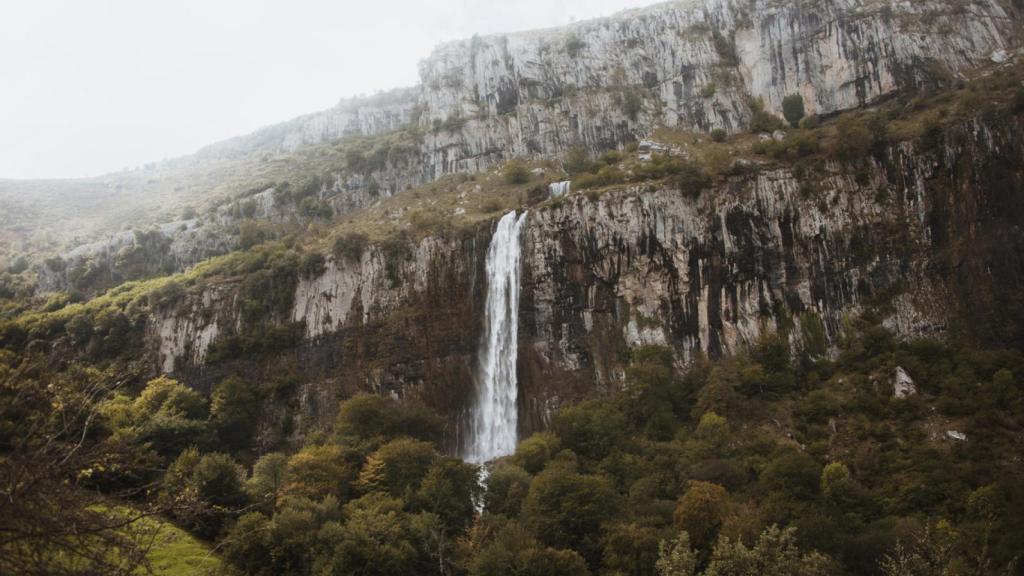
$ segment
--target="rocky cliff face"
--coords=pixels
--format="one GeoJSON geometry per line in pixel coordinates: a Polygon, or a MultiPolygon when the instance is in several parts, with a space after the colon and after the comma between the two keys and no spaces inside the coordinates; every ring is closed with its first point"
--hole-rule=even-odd
{"type": "Polygon", "coordinates": [[[719,127],[733,132],[749,126],[752,101],[761,100],[767,110],[780,115],[783,97],[800,93],[810,114],[824,115],[860,106],[902,90],[948,82],[1015,44],[1016,16],[998,0],[935,0],[927,2],[832,0],[809,2],[777,2],[773,0],[704,0],[667,3],[547,31],[480,37],[443,45],[420,64],[421,85],[365,101],[344,102],[334,109],[301,118],[213,147],[209,150],[287,149],[353,134],[371,135],[413,124],[424,132],[419,161],[424,180],[459,171],[477,171],[511,157],[530,154],[556,154],[576,145],[593,150],[616,148],[662,125],[703,132],[719,127]]]}
{"type": "MultiPolygon", "coordinates": [[[[670,345],[682,366],[699,351],[713,356],[735,352],[785,325],[795,350],[805,346],[808,335],[823,334],[826,344],[839,334],[844,317],[872,306],[882,309],[886,325],[903,336],[956,334],[995,345],[1018,345],[1024,341],[1024,299],[1017,288],[1024,277],[1024,237],[1018,224],[1024,220],[1024,117],[973,121],[948,130],[941,142],[896,145],[856,165],[829,162],[819,174],[798,176],[783,167],[735,177],[693,198],[667,185],[636,186],[595,196],[577,195],[531,209],[523,239],[524,272],[520,316],[520,373],[524,432],[543,427],[554,408],[596,389],[615,386],[622,380],[623,350],[647,344],[670,345]]],[[[485,279],[481,268],[490,232],[484,228],[467,237],[428,237],[398,256],[372,248],[357,262],[330,262],[324,274],[298,282],[290,312],[276,321],[304,323],[304,337],[294,353],[301,357],[306,393],[333,399],[360,389],[421,397],[453,416],[450,436],[457,443],[458,419],[471,388],[485,279]]],[[[154,361],[164,370],[202,381],[214,381],[222,368],[203,365],[206,345],[241,331],[240,300],[227,288],[206,292],[150,321],[154,361]]]]}
{"type": "MultiPolygon", "coordinates": [[[[393,194],[454,172],[477,172],[519,155],[557,156],[576,145],[594,151],[619,148],[664,126],[706,133],[715,128],[737,131],[748,128],[755,100],[778,116],[784,96],[801,94],[808,114],[824,115],[864,105],[900,91],[948,83],[977,66],[1016,48],[1017,15],[998,0],[935,0],[922,3],[854,0],[783,2],[760,0],[704,0],[667,3],[553,30],[484,37],[443,45],[421,63],[421,85],[366,98],[342,101],[335,107],[208,147],[195,158],[229,158],[259,152],[290,153],[303,146],[355,136],[373,136],[403,130],[409,143],[381,151],[384,159],[370,167],[330,166],[320,196],[340,214],[353,212],[393,194]]],[[[83,247],[68,255],[74,267],[89,258],[112,277],[129,278],[182,268],[234,247],[236,225],[219,216],[195,229],[174,223],[162,231],[169,249],[156,251],[129,235],[83,247]],[[124,266],[117,255],[141,250],[157,268],[124,266]]],[[[280,221],[296,216],[295,208],[276,211],[269,192],[254,217],[280,221]]],[[[39,285],[43,291],[68,288],[67,275],[44,274],[39,285]]]]}

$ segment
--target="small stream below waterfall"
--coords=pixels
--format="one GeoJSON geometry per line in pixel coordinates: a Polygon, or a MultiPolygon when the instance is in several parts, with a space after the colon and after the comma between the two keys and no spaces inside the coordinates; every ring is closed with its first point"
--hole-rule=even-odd
{"type": "Polygon", "coordinates": [[[475,397],[470,411],[468,436],[463,456],[468,462],[483,463],[513,453],[517,442],[518,412],[518,383],[516,375],[520,278],[521,270],[521,235],[526,219],[526,211],[518,216],[513,210],[501,218],[491,239],[486,258],[487,290],[484,323],[479,346],[478,367],[475,384],[475,397]]]}

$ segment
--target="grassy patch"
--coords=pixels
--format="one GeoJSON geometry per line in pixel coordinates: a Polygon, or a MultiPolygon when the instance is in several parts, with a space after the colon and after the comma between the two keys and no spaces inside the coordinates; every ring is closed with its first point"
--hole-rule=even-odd
{"type": "MultiPolygon", "coordinates": [[[[154,518],[148,518],[140,521],[147,528],[153,528],[155,532],[152,546],[146,555],[155,576],[198,576],[224,573],[221,560],[207,545],[185,531],[168,522],[154,518]]],[[[147,574],[144,570],[139,574],[147,574]]]]}

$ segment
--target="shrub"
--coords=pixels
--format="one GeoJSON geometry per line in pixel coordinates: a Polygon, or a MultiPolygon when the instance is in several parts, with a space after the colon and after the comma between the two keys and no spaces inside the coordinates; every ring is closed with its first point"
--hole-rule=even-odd
{"type": "Polygon", "coordinates": [[[624,96],[623,107],[624,113],[632,120],[636,120],[642,108],[643,102],[639,95],[634,92],[629,92],[624,96]]]}
{"type": "Polygon", "coordinates": [[[785,97],[782,102],[783,113],[784,117],[791,127],[795,128],[799,125],[800,121],[805,115],[805,111],[804,102],[802,96],[798,94],[793,94],[785,97]]]}
{"type": "Polygon", "coordinates": [[[727,132],[721,128],[717,128],[712,130],[710,134],[712,141],[717,142],[724,142],[727,137],[727,132]]]}
{"type": "Polygon", "coordinates": [[[715,83],[708,83],[702,87],[700,94],[702,98],[710,98],[714,96],[716,92],[717,88],[715,83]]]}
{"type": "Polygon", "coordinates": [[[591,172],[596,169],[595,165],[590,159],[585,149],[581,147],[577,146],[570,149],[565,155],[563,162],[564,169],[571,175],[575,175],[587,172],[591,172]]]}
{"type": "Polygon", "coordinates": [[[700,165],[692,161],[681,161],[677,166],[675,171],[670,177],[670,182],[687,195],[695,196],[700,194],[711,183],[711,179],[700,165]]]}
{"type": "Polygon", "coordinates": [[[504,181],[508,184],[514,185],[529,182],[531,175],[529,170],[524,163],[518,160],[510,160],[505,166],[502,173],[504,181]]]}
{"type": "Polygon", "coordinates": [[[323,274],[326,268],[326,260],[323,254],[316,252],[310,252],[305,255],[302,260],[300,266],[300,271],[303,277],[308,278],[314,278],[323,274]]]}
{"type": "Polygon", "coordinates": [[[758,154],[766,155],[778,160],[788,160],[792,161],[812,155],[820,151],[821,146],[815,133],[804,130],[790,132],[783,141],[769,140],[758,142],[753,146],[753,151],[758,154]]]}
{"type": "Polygon", "coordinates": [[[335,260],[340,261],[347,260],[351,262],[356,262],[360,261],[369,241],[367,235],[360,233],[348,233],[338,236],[335,240],[332,249],[335,260]]]}
{"type": "Polygon", "coordinates": [[[586,42],[581,39],[580,37],[575,34],[570,34],[565,43],[565,49],[568,55],[572,58],[577,58],[586,46],[586,42]]]}
{"type": "Polygon", "coordinates": [[[870,152],[872,140],[871,135],[866,126],[851,117],[847,117],[840,120],[837,127],[837,136],[833,150],[834,155],[843,160],[852,161],[862,158],[870,152]]]}
{"type": "Polygon", "coordinates": [[[754,132],[771,132],[783,128],[784,124],[782,120],[768,112],[764,110],[763,103],[761,100],[753,100],[750,105],[752,113],[751,122],[751,130],[754,132]]]}
{"type": "Polygon", "coordinates": [[[299,206],[299,212],[307,218],[330,219],[334,214],[333,209],[328,202],[311,197],[307,197],[302,199],[299,206]]]}

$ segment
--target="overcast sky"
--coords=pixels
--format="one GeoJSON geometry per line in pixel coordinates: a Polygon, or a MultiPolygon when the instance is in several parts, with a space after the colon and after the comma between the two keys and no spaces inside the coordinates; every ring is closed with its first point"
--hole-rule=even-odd
{"type": "Polygon", "coordinates": [[[192,152],[204,145],[336,104],[343,97],[417,83],[417,64],[438,42],[484,34],[554,26],[656,2],[647,0],[325,0],[1,0],[0,5],[0,178],[88,177],[192,152]]]}

